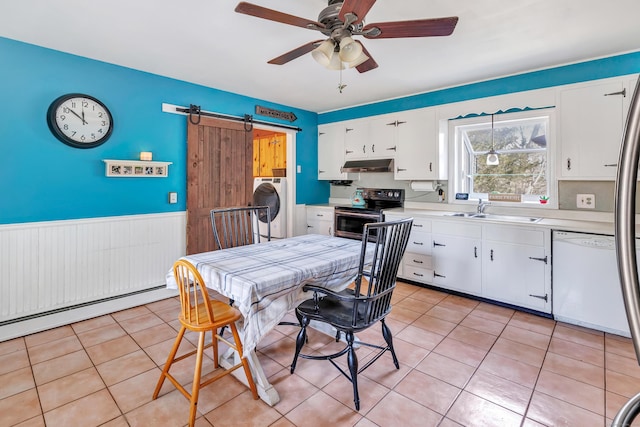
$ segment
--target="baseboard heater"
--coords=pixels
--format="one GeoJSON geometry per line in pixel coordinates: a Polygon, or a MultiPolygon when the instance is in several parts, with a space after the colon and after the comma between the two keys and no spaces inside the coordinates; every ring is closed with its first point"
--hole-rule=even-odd
{"type": "Polygon", "coordinates": [[[166,284],[144,289],[124,294],[117,295],[85,302],[55,309],[32,314],[0,322],[0,327],[12,324],[26,321],[34,319],[77,309],[106,302],[129,297],[135,295],[154,291],[162,289],[166,289],[166,284]]]}

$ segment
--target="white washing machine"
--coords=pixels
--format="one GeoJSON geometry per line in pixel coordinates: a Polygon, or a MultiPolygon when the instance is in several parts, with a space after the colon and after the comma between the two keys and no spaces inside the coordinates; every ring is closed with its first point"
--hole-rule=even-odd
{"type": "MultiPolygon", "coordinates": [[[[253,206],[269,206],[271,214],[271,238],[282,238],[286,237],[287,230],[286,215],[287,210],[286,199],[286,178],[275,177],[271,178],[254,178],[253,206]]],[[[266,234],[266,224],[260,221],[259,228],[261,234],[266,234]]]]}

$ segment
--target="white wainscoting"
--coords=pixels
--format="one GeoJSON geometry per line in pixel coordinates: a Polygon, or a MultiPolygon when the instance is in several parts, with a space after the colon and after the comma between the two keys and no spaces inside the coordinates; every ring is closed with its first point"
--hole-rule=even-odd
{"type": "Polygon", "coordinates": [[[0,225],[0,341],[96,316],[175,295],[174,291],[164,289],[166,275],[175,260],[186,253],[186,212],[126,216],[4,225],[0,225]]]}

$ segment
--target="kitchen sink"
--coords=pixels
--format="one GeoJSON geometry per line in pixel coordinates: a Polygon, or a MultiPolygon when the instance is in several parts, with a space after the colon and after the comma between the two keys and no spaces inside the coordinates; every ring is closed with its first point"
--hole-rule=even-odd
{"type": "Polygon", "coordinates": [[[461,217],[470,217],[477,214],[473,213],[465,212],[457,212],[455,213],[450,213],[446,214],[446,216],[461,217]]]}
{"type": "Polygon", "coordinates": [[[463,212],[452,213],[446,214],[446,216],[459,217],[474,219],[484,219],[494,221],[510,222],[527,223],[535,223],[540,222],[542,218],[535,217],[519,216],[510,215],[490,214],[483,213],[463,212]]]}

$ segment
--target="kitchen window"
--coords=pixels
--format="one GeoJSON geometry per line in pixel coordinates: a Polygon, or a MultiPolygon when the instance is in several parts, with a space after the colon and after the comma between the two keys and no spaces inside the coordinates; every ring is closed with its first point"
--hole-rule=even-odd
{"type": "Polygon", "coordinates": [[[490,194],[495,201],[500,193],[513,206],[512,200],[518,200],[522,204],[529,204],[541,205],[541,201],[547,206],[557,206],[552,157],[553,131],[553,108],[499,114],[484,114],[476,117],[450,120],[449,131],[453,164],[451,165],[453,189],[452,193],[469,193],[469,200],[490,199],[490,194]]]}

